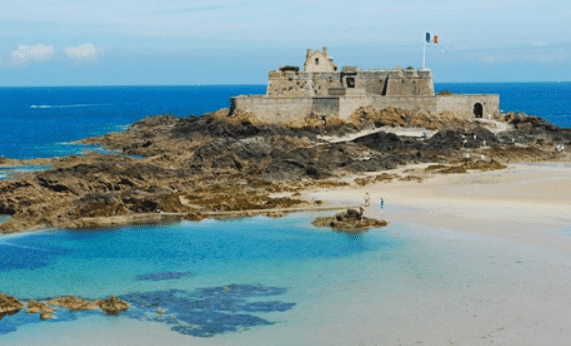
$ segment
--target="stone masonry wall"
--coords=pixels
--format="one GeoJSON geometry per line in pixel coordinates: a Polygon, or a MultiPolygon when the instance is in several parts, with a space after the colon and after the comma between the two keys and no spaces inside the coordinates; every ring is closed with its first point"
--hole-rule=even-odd
{"type": "Polygon", "coordinates": [[[370,106],[374,108],[380,110],[390,107],[395,107],[410,110],[424,110],[431,113],[436,113],[438,101],[435,97],[420,97],[398,96],[385,96],[377,97],[366,96],[364,97],[360,97],[340,98],[339,114],[337,115],[342,119],[347,119],[354,111],[360,107],[365,107],[370,106]]]}
{"type": "Polygon", "coordinates": [[[329,88],[341,88],[342,86],[340,77],[340,73],[312,73],[310,77],[313,82],[313,91],[315,96],[327,96],[329,88]]]}
{"type": "Polygon", "coordinates": [[[232,106],[231,110],[241,110],[253,113],[262,120],[273,123],[285,123],[289,121],[295,121],[304,118],[312,112],[312,98],[266,98],[262,96],[239,96],[231,99],[232,106]]]}
{"type": "Polygon", "coordinates": [[[437,96],[438,103],[434,113],[438,114],[448,112],[455,114],[459,116],[464,116],[468,118],[474,118],[474,108],[477,103],[482,104],[482,114],[484,119],[488,119],[488,115],[492,119],[499,119],[500,115],[499,95],[450,95],[446,96],[437,96]]]}
{"type": "Polygon", "coordinates": [[[346,75],[341,72],[316,72],[312,73],[288,71],[273,71],[269,73],[266,97],[288,97],[292,98],[301,97],[329,96],[329,89],[345,88],[349,94],[363,95],[368,94],[392,96],[434,96],[434,89],[432,75],[429,70],[356,70],[355,74],[346,75]],[[354,87],[349,87],[348,79],[354,80],[354,87]]]}
{"type": "Polygon", "coordinates": [[[398,71],[391,71],[387,85],[386,96],[434,96],[434,88],[431,71],[427,70],[423,71],[403,70],[398,71]]]}
{"type": "Polygon", "coordinates": [[[251,112],[263,120],[274,123],[282,123],[303,119],[312,113],[319,115],[334,115],[346,120],[357,108],[370,106],[380,110],[390,107],[395,107],[415,111],[423,110],[435,115],[445,113],[450,113],[468,119],[476,118],[475,108],[478,103],[481,107],[482,118],[498,119],[500,115],[498,95],[461,95],[439,96],[379,96],[367,95],[363,96],[319,97],[275,98],[260,96],[239,96],[232,99],[232,110],[238,109],[251,112]]]}
{"type": "Polygon", "coordinates": [[[266,95],[269,97],[286,97],[290,98],[301,97],[310,97],[314,95],[311,77],[304,73],[297,73],[290,71],[283,73],[280,71],[271,71],[269,77],[267,91],[266,95]]]}

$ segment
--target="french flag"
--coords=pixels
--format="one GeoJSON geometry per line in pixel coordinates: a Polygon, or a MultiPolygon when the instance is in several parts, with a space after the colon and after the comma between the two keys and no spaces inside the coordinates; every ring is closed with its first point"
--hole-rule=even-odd
{"type": "Polygon", "coordinates": [[[431,39],[431,34],[428,32],[426,32],[426,43],[431,43],[431,41],[435,44],[438,44],[439,42],[439,36],[437,35],[433,35],[432,40],[431,39]]]}

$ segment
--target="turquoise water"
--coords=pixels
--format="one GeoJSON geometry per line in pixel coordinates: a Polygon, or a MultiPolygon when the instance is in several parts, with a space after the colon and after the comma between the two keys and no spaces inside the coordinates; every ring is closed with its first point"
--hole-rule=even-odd
{"type": "Polygon", "coordinates": [[[309,222],[316,215],[297,214],[281,219],[258,218],[230,221],[208,221],[157,226],[128,227],[104,231],[60,231],[2,238],[1,253],[9,247],[19,247],[13,258],[27,252],[26,262],[35,263],[32,269],[13,261],[0,274],[0,291],[21,297],[42,298],[62,293],[94,298],[115,294],[131,302],[131,309],[121,315],[107,316],[99,311],[71,313],[59,308],[54,321],[40,321],[39,316],[23,312],[0,319],[0,344],[15,345],[208,345],[370,345],[461,344],[467,334],[478,340],[488,331],[513,323],[522,317],[521,306],[552,304],[552,288],[559,287],[555,300],[567,295],[569,278],[562,274],[571,263],[559,254],[551,254],[544,249],[513,242],[420,225],[399,223],[353,236],[312,227],[309,222]],[[163,317],[156,315],[157,307],[167,308],[163,317]],[[538,296],[534,292],[550,293],[538,296]]]}
{"type": "MultiPolygon", "coordinates": [[[[269,313],[277,314],[293,309],[300,300],[307,300],[307,280],[340,259],[358,259],[363,253],[384,251],[399,248],[401,241],[380,231],[353,235],[317,229],[310,225],[313,215],[300,214],[278,219],[257,218],[229,221],[208,220],[197,223],[184,222],[170,225],[126,227],[110,230],[69,231],[63,230],[38,233],[26,236],[0,238],[0,292],[26,299],[40,299],[71,294],[91,299],[104,298],[111,294],[121,296],[134,305],[123,317],[139,319],[156,310],[157,306],[170,308],[176,317],[169,322],[175,332],[202,337],[235,330],[242,327],[271,325],[273,321],[262,316],[269,313]],[[190,330],[183,329],[188,324],[200,325],[204,328],[190,330]]],[[[28,324],[39,322],[39,317],[21,313],[0,320],[0,333],[11,333],[28,324]]],[[[57,312],[58,322],[41,322],[46,323],[59,323],[89,316],[96,312],[70,313],[62,310],[57,312]]]]}

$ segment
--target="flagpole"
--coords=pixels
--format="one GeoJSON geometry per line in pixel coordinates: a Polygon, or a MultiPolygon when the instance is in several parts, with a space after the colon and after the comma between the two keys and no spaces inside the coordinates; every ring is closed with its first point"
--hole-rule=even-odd
{"type": "Polygon", "coordinates": [[[423,62],[422,67],[423,71],[425,69],[426,57],[426,40],[424,40],[423,49],[423,62]]]}

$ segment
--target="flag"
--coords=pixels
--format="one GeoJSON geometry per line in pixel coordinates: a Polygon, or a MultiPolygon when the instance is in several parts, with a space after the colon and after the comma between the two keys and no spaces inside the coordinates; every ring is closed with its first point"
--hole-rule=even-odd
{"type": "Polygon", "coordinates": [[[430,43],[431,41],[431,37],[429,32],[426,32],[426,43],[430,43]]]}
{"type": "Polygon", "coordinates": [[[434,44],[438,44],[439,42],[439,36],[437,35],[433,35],[433,42],[434,44]]]}

